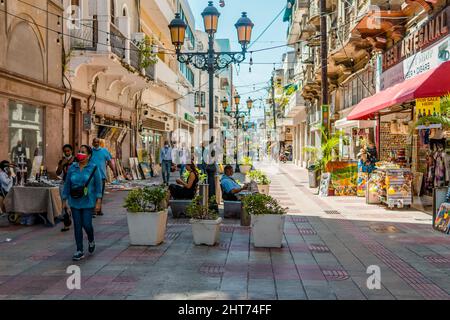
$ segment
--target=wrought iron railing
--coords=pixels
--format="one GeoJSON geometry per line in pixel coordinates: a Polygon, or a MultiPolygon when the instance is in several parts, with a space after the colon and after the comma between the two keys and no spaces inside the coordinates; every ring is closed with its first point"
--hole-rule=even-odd
{"type": "Polygon", "coordinates": [[[98,34],[98,23],[96,18],[91,20],[73,20],[70,24],[69,32],[70,36],[70,40],[71,48],[77,50],[97,50],[98,34]]]}
{"type": "Polygon", "coordinates": [[[125,51],[126,53],[126,38],[116,26],[112,23],[110,25],[110,35],[111,51],[115,54],[121,59],[124,59],[126,56],[125,51]]]}
{"type": "Polygon", "coordinates": [[[141,60],[141,56],[139,48],[135,43],[131,42],[130,43],[130,62],[131,66],[138,70],[140,70],[141,60]]]}

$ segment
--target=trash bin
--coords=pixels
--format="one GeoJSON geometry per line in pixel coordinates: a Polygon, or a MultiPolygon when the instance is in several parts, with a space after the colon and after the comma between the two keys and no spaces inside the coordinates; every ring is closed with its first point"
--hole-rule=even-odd
{"type": "Polygon", "coordinates": [[[318,188],[319,172],[314,165],[310,165],[312,166],[308,167],[309,183],[309,187],[312,188],[318,188]]]}

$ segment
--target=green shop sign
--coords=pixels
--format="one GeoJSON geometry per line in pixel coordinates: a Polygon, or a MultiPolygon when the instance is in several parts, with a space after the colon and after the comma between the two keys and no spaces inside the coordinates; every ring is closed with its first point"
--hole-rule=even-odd
{"type": "Polygon", "coordinates": [[[195,123],[195,119],[196,121],[195,117],[187,113],[185,113],[184,119],[189,122],[194,123],[195,123]]]}

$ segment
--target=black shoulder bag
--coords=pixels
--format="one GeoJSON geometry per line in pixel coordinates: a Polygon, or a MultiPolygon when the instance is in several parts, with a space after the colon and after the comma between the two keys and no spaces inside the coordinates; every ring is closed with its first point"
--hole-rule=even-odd
{"type": "Polygon", "coordinates": [[[88,193],[88,187],[97,169],[97,165],[93,170],[88,180],[84,186],[79,187],[71,188],[70,192],[70,196],[74,199],[80,199],[87,195],[88,193]]]}

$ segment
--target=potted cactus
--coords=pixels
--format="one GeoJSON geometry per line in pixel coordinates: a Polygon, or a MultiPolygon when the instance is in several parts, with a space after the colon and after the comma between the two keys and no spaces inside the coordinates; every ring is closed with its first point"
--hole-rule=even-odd
{"type": "Polygon", "coordinates": [[[251,169],[253,166],[252,158],[250,157],[243,157],[242,161],[240,165],[240,169],[241,173],[246,175],[251,169]]]}
{"type": "Polygon", "coordinates": [[[270,196],[261,194],[252,194],[243,198],[243,204],[245,212],[251,216],[251,226],[253,242],[255,247],[277,248],[281,248],[286,215],[287,211],[284,207],[283,209],[276,200],[270,196]]]}
{"type": "Polygon", "coordinates": [[[255,181],[258,186],[258,192],[262,194],[269,195],[270,188],[270,184],[271,182],[267,175],[262,171],[260,170],[253,170],[249,172],[248,177],[251,181],[255,181]]]}
{"type": "Polygon", "coordinates": [[[160,244],[164,241],[168,214],[166,199],[167,197],[167,190],[161,187],[151,188],[146,187],[142,189],[135,189],[130,192],[125,200],[124,206],[127,210],[127,218],[130,240],[131,245],[144,246],[155,246],[160,244]]]}
{"type": "Polygon", "coordinates": [[[208,204],[204,205],[202,196],[197,196],[186,209],[187,215],[191,218],[190,222],[192,226],[193,237],[195,245],[205,245],[212,246],[219,242],[220,234],[220,228],[222,221],[217,212],[212,208],[216,201],[215,197],[211,197],[208,204]]]}

